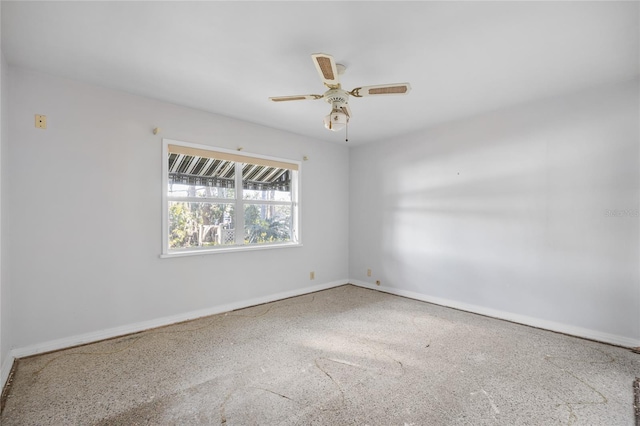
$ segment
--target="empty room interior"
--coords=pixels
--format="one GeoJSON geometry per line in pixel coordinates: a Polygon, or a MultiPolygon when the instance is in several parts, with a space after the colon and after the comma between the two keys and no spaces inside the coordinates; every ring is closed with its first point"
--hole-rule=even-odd
{"type": "Polygon", "coordinates": [[[0,1],[0,386],[3,390],[0,423],[8,425],[131,424],[592,425],[640,425],[640,6],[639,2],[297,2],[76,2],[0,1]]]}

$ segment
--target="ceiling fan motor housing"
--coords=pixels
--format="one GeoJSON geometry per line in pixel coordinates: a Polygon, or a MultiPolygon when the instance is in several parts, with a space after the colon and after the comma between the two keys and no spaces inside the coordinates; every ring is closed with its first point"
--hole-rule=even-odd
{"type": "Polygon", "coordinates": [[[328,103],[332,104],[332,109],[338,109],[347,103],[349,95],[347,91],[337,88],[339,89],[331,89],[326,92],[323,97],[328,103]]]}

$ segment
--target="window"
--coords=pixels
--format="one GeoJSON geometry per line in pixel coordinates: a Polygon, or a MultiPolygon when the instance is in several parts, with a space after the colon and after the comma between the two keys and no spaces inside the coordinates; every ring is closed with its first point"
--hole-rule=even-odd
{"type": "Polygon", "coordinates": [[[300,162],[247,154],[164,139],[163,174],[164,182],[163,207],[164,211],[163,230],[163,254],[168,255],[234,250],[241,248],[278,247],[299,244],[299,205],[298,198],[300,162]]]}

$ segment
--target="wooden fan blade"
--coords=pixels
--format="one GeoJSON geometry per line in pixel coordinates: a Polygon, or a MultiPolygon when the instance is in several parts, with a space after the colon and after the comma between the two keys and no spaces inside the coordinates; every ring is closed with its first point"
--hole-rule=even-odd
{"type": "Polygon", "coordinates": [[[334,58],[330,55],[321,53],[312,54],[312,59],[321,79],[326,86],[330,88],[339,88],[340,86],[338,71],[336,65],[334,58]]]}
{"type": "Polygon", "coordinates": [[[321,99],[323,95],[318,95],[313,94],[309,95],[296,95],[290,96],[270,97],[269,99],[274,102],[290,101],[305,100],[314,100],[321,99]]]}
{"type": "Polygon", "coordinates": [[[360,87],[356,88],[349,92],[352,96],[357,97],[361,97],[379,95],[403,95],[408,93],[411,89],[410,84],[408,83],[397,83],[393,84],[390,84],[360,87]]]}

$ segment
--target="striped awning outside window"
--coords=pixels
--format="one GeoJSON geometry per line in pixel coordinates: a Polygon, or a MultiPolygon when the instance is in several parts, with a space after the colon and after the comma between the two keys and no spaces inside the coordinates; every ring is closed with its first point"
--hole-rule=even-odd
{"type": "Polygon", "coordinates": [[[243,189],[290,191],[291,170],[298,170],[297,164],[226,153],[199,149],[176,145],[169,145],[169,184],[178,184],[230,188],[235,187],[235,171],[234,164],[239,161],[242,165],[243,189]]]}

